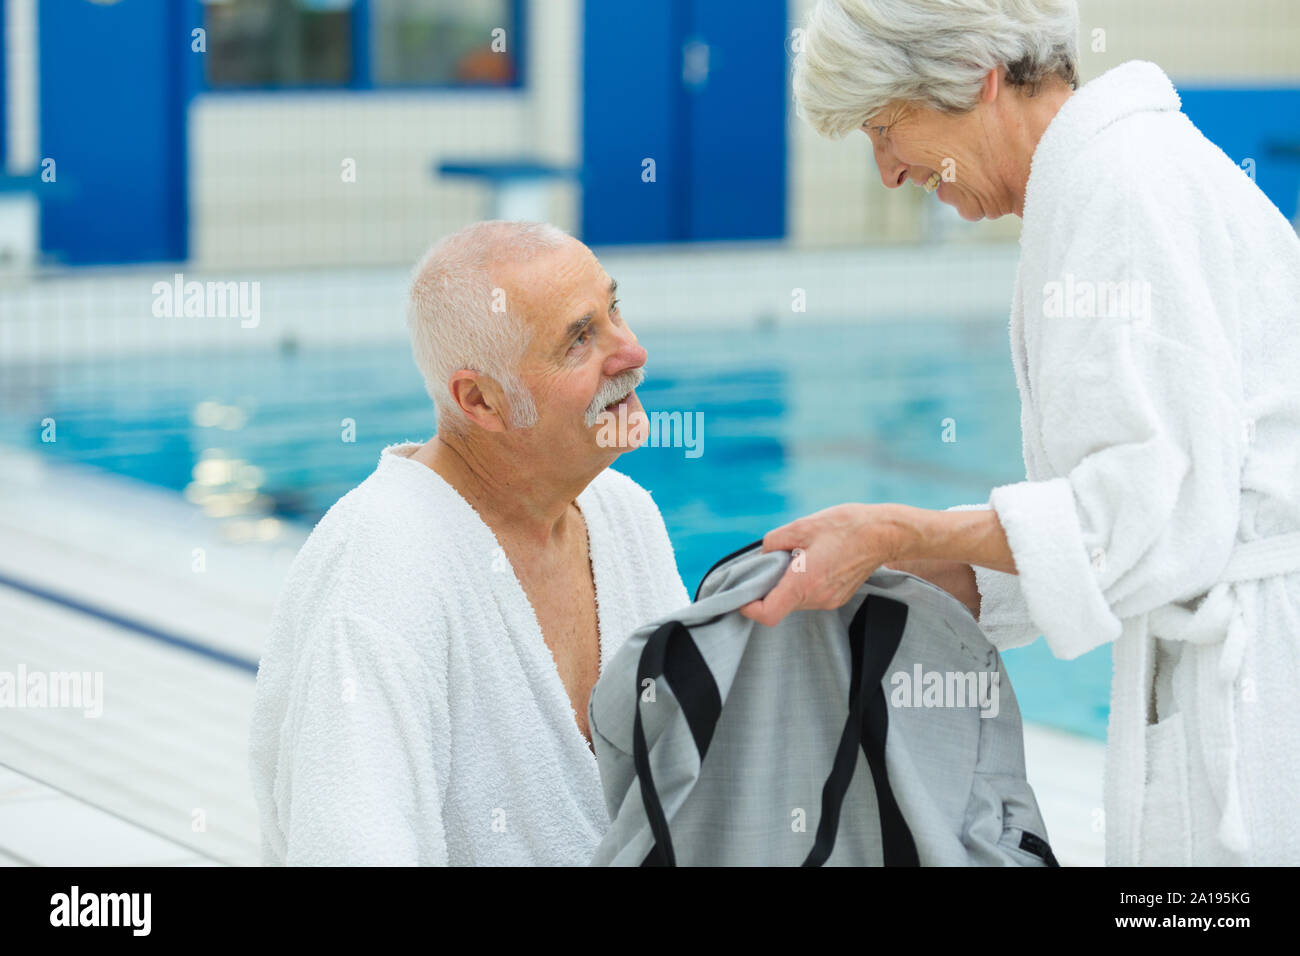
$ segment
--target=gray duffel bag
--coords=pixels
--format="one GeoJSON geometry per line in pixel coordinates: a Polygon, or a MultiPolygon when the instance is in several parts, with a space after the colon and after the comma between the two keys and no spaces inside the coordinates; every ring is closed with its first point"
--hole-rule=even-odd
{"type": "Polygon", "coordinates": [[[762,553],[757,542],[719,561],[704,578],[693,605],[635,631],[608,663],[589,700],[589,721],[611,823],[591,862],[596,865],[964,865],[1057,866],[1033,792],[1025,779],[1021,718],[1002,660],[967,609],[946,592],[912,575],[881,568],[840,610],[795,612],[773,629],[741,616],[735,609],[766,594],[784,574],[792,556],[785,551],[762,553]]]}

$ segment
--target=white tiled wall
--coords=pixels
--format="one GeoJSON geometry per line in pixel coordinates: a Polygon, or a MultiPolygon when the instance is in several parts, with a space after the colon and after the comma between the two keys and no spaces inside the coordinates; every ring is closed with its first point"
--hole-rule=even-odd
{"type": "Polygon", "coordinates": [[[1087,80],[1129,59],[1146,59],[1157,63],[1178,83],[1206,82],[1231,84],[1238,82],[1293,85],[1300,81],[1300,3],[1291,0],[1105,0],[1080,0],[1083,79],[1087,80]],[[1105,29],[1105,52],[1092,51],[1093,30],[1105,29]]]}

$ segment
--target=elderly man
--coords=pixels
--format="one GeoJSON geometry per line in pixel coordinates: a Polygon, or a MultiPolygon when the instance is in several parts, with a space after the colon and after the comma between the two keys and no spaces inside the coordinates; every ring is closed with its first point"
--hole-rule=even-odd
{"type": "Polygon", "coordinates": [[[290,571],[259,672],[250,762],[262,826],[264,862],[284,864],[586,864],[609,822],[586,720],[588,695],[604,663],[636,626],[689,604],[660,514],[646,490],[608,466],[644,436],[634,429],[626,447],[608,446],[605,415],[642,416],[636,392],[646,354],[619,311],[613,281],[586,247],[550,225],[493,221],[473,225],[435,244],[416,269],[407,308],[414,355],[437,409],[438,433],[427,442],[385,448],[375,472],[333,506],[314,531],[290,571]]]}

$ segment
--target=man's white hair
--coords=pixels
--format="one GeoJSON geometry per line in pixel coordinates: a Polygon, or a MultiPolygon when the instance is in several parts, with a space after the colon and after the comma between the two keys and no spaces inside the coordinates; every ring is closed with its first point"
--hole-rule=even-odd
{"type": "Polygon", "coordinates": [[[859,128],[891,102],[908,101],[951,113],[963,113],[975,108],[984,78],[991,69],[1007,67],[1007,83],[1033,92],[1044,79],[1055,74],[1077,89],[1078,11],[1076,0],[821,0],[809,16],[792,74],[796,113],[821,135],[836,140],[859,128]]]}
{"type": "Polygon", "coordinates": [[[507,296],[499,278],[506,263],[521,263],[576,241],[554,225],[536,222],[491,220],[474,223],[438,241],[427,251],[413,271],[406,312],[414,359],[436,408],[439,430],[463,431],[469,422],[454,400],[448,386],[451,375],[464,368],[490,377],[500,385],[508,398],[511,427],[526,428],[537,423],[536,404],[517,374],[532,337],[522,315],[507,296]]]}

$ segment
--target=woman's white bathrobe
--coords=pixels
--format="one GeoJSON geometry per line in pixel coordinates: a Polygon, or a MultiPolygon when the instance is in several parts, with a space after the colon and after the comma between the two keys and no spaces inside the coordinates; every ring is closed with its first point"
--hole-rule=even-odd
{"type": "Polygon", "coordinates": [[[989,499],[1007,533],[1019,576],[977,569],[982,625],[993,643],[1004,650],[1044,636],[1056,657],[1073,658],[1112,640],[1114,668],[1105,781],[1106,858],[1109,865],[1300,863],[1300,431],[1300,244],[1294,231],[1243,170],[1193,128],[1168,78],[1153,63],[1129,62],[1092,81],[1066,101],[1035,149],[1027,191],[1010,337],[1021,402],[1026,481],[995,489],[989,499]],[[1129,283],[1125,309],[1117,283],[1129,283]]]}
{"type": "MultiPolygon", "coordinates": [[[[292,567],[274,618],[271,640],[261,661],[251,731],[251,768],[266,864],[373,864],[586,865],[609,824],[599,774],[528,599],[492,532],[467,502],[433,470],[407,457],[419,446],[407,443],[386,448],[374,473],[332,507],[313,532],[292,567]]],[[[646,491],[626,476],[607,468],[576,498],[586,523],[597,599],[601,669],[633,629],[690,604],[659,511],[646,491]]]]}

